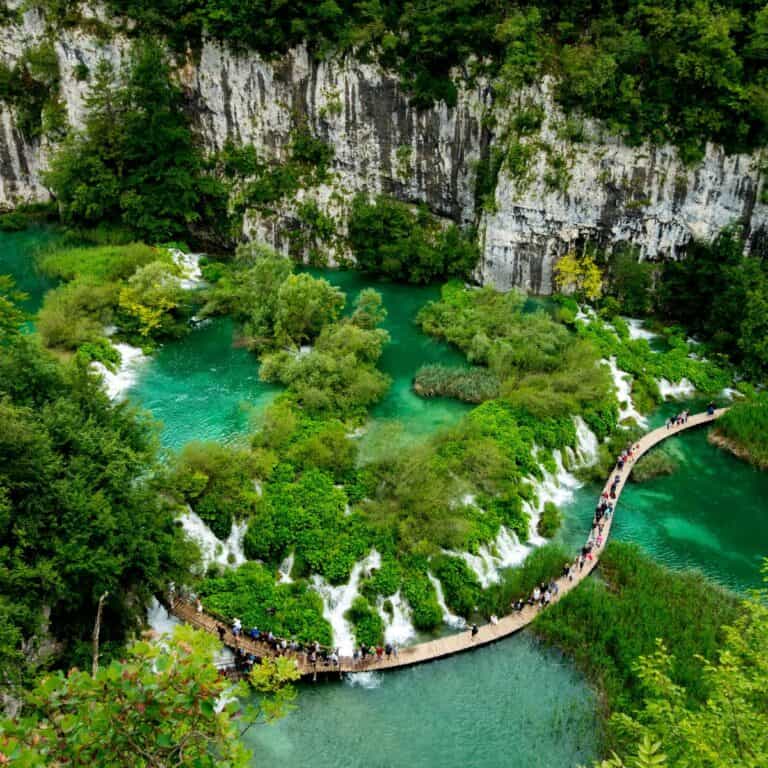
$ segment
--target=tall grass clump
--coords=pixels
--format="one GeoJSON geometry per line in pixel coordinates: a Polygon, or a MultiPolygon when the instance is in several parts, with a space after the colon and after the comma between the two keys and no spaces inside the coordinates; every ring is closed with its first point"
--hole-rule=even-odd
{"type": "Polygon", "coordinates": [[[496,398],[499,394],[500,384],[498,377],[487,369],[454,367],[436,364],[423,366],[417,373],[414,380],[414,391],[419,395],[425,397],[441,396],[454,398],[465,402],[478,404],[488,400],[496,398]]]}

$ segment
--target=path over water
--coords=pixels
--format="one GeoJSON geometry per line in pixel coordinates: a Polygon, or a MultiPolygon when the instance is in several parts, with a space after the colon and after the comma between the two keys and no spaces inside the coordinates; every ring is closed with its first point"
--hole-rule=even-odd
{"type": "MultiPolygon", "coordinates": [[[[495,624],[491,623],[481,626],[473,637],[470,630],[400,649],[396,656],[356,660],[351,657],[341,657],[338,664],[319,662],[313,665],[303,653],[287,654],[294,657],[302,677],[323,673],[377,671],[405,667],[438,659],[491,643],[513,634],[530,624],[542,609],[538,606],[526,605],[521,611],[506,615],[495,624]]],[[[618,483],[615,490],[614,511],[604,524],[602,544],[594,546],[591,559],[587,560],[581,570],[574,569],[572,580],[564,576],[557,580],[558,590],[551,602],[556,602],[586,579],[598,563],[600,555],[606,545],[620,495],[636,461],[650,449],[670,436],[695,427],[713,422],[728,409],[723,407],[710,415],[705,412],[691,416],[684,424],[670,428],[661,427],[646,434],[635,445],[632,460],[626,463],[621,471],[613,471],[607,480],[603,491],[609,492],[614,479],[618,475],[618,483]]],[[[254,641],[245,636],[236,637],[231,634],[230,628],[210,615],[199,613],[188,603],[176,600],[171,609],[178,618],[210,633],[219,633],[220,626],[225,629],[224,642],[231,647],[240,647],[258,657],[275,654],[266,643],[254,641]]]]}

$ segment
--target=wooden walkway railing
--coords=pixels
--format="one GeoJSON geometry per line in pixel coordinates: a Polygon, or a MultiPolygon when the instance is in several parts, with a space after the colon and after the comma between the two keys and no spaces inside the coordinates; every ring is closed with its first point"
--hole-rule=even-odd
{"type": "MultiPolygon", "coordinates": [[[[497,623],[481,625],[473,637],[470,630],[399,649],[397,655],[359,659],[344,656],[335,664],[320,662],[311,665],[305,653],[285,653],[295,659],[302,677],[320,674],[394,669],[431,661],[488,644],[518,632],[532,622],[542,607],[526,605],[522,610],[500,618],[497,623]]],[[[553,597],[551,603],[556,602],[578,586],[594,569],[607,542],[620,495],[636,461],[650,449],[667,438],[686,430],[714,421],[728,409],[722,408],[710,415],[706,412],[690,416],[684,424],[669,428],[661,427],[646,434],[635,445],[632,460],[626,463],[621,471],[614,468],[603,490],[608,493],[615,477],[619,476],[613,503],[614,511],[604,523],[601,543],[593,545],[592,558],[586,561],[582,569],[572,568],[572,580],[563,576],[557,580],[558,592],[553,597]]],[[[220,626],[225,629],[224,642],[232,648],[239,647],[259,658],[275,654],[267,643],[253,641],[246,636],[233,637],[229,626],[204,613],[198,613],[193,605],[177,599],[170,609],[181,620],[208,632],[218,634],[220,626]]]]}

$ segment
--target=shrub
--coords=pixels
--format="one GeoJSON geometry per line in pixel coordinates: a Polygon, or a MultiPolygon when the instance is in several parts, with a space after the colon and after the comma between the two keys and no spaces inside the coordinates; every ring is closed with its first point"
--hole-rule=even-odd
{"type": "Polygon", "coordinates": [[[418,370],[414,379],[414,391],[422,397],[442,396],[455,398],[469,403],[479,403],[498,397],[500,386],[500,382],[494,374],[487,370],[479,368],[461,368],[435,364],[424,366],[418,370]]]}
{"type": "Polygon", "coordinates": [[[440,555],[430,560],[430,568],[442,586],[446,604],[453,612],[466,618],[470,617],[478,608],[482,600],[482,589],[476,576],[463,558],[445,555],[440,555]]]}
{"type": "Polygon", "coordinates": [[[668,451],[661,447],[653,450],[642,457],[633,468],[629,479],[635,482],[645,482],[658,476],[671,475],[675,473],[679,466],[677,461],[668,451]]]}
{"type": "Polygon", "coordinates": [[[537,524],[537,531],[539,535],[548,538],[552,538],[557,532],[562,524],[562,514],[556,505],[552,501],[547,501],[544,505],[542,512],[537,524]]]}
{"type": "Polygon", "coordinates": [[[744,456],[761,468],[768,468],[768,394],[761,392],[744,399],[736,401],[724,415],[720,417],[714,430],[716,435],[721,435],[734,446],[737,455],[744,456]]]}
{"type": "Polygon", "coordinates": [[[383,642],[384,632],[384,623],[380,615],[370,605],[364,597],[358,596],[354,599],[351,607],[344,614],[345,618],[352,624],[356,642],[359,645],[363,643],[370,647],[379,645],[383,642]]]}

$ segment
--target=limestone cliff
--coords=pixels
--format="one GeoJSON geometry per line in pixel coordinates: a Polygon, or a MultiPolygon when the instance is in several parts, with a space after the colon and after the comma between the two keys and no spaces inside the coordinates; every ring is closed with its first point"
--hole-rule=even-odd
{"type": "MultiPolygon", "coordinates": [[[[750,248],[764,248],[768,208],[759,201],[761,156],[726,156],[719,147],[709,146],[702,162],[686,168],[673,147],[629,147],[586,119],[578,142],[562,136],[565,119],[553,103],[550,82],[521,93],[503,106],[494,103],[490,86],[482,83],[462,89],[455,108],[439,104],[428,110],[414,110],[394,74],[350,57],[317,62],[301,47],[277,61],[267,61],[255,54],[236,53],[210,40],[197,55],[179,63],[179,77],[187,92],[190,115],[207,151],[220,150],[227,140],[253,144],[265,158],[284,158],[296,122],[304,122],[336,151],[331,181],[287,201],[268,217],[251,211],[244,220],[244,234],[287,249],[286,234],[295,224],[295,205],[308,196],[334,218],[343,233],[348,202],[356,191],[383,192],[409,202],[424,202],[439,216],[478,227],[482,254],[476,277],[504,289],[514,285],[543,294],[550,291],[554,263],[566,250],[592,240],[609,247],[617,242],[632,242],[646,258],[677,258],[692,236],[709,238],[735,220],[743,223],[750,235],[750,248]],[[511,141],[508,127],[516,111],[533,105],[543,107],[544,119],[536,133],[519,139],[518,144],[527,148],[525,172],[502,165],[493,197],[477,209],[474,190],[477,161],[493,152],[505,158],[511,141]]],[[[39,176],[51,151],[45,141],[26,142],[8,108],[0,108],[0,207],[48,196],[39,176]]],[[[88,83],[76,78],[78,63],[93,71],[101,56],[119,63],[127,51],[128,41],[116,35],[106,43],[78,29],[67,29],[54,37],[61,73],[60,93],[72,126],[81,122],[88,83]]],[[[0,29],[0,61],[10,65],[45,35],[44,19],[34,10],[25,12],[21,23],[0,29]]],[[[331,248],[334,258],[344,255],[343,238],[331,248]]]]}

